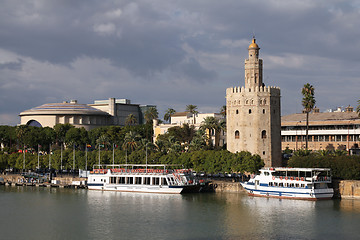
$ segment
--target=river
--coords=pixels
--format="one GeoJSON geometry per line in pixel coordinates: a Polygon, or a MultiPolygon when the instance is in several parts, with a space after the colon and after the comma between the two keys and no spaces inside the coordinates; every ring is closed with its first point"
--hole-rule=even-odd
{"type": "Polygon", "coordinates": [[[359,239],[360,233],[360,200],[332,200],[315,202],[298,200],[285,200],[250,197],[243,193],[217,193],[172,195],[108,192],[53,188],[0,186],[0,206],[1,211],[0,224],[0,239],[109,239],[239,239],[359,239]]]}

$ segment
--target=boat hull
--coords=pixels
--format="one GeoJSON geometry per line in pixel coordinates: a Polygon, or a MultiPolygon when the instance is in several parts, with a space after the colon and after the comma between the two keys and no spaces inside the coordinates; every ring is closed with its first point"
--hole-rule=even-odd
{"type": "Polygon", "coordinates": [[[270,197],[275,198],[288,199],[311,200],[321,200],[332,199],[333,195],[333,189],[329,188],[330,189],[302,189],[290,188],[268,187],[259,187],[255,188],[255,186],[250,184],[242,183],[242,185],[247,192],[249,196],[270,197]]]}
{"type": "Polygon", "coordinates": [[[200,188],[201,187],[197,185],[179,186],[163,186],[135,185],[113,184],[88,184],[88,189],[91,190],[109,191],[126,192],[150,193],[167,194],[194,193],[199,192],[200,188]]]}

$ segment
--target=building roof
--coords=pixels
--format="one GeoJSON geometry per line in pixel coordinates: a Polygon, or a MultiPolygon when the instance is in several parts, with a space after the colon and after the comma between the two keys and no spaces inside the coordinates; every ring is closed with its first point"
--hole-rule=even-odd
{"type": "Polygon", "coordinates": [[[259,47],[256,43],[256,39],[254,38],[253,37],[252,42],[249,46],[249,50],[251,48],[259,48],[259,47]]]}
{"type": "Polygon", "coordinates": [[[77,114],[98,115],[109,115],[109,114],[105,112],[85,104],[79,104],[76,102],[67,103],[69,102],[64,102],[62,103],[49,103],[24,111],[20,113],[20,116],[31,115],[55,115],[62,114],[66,115],[70,114],[72,115],[77,114]]]}
{"type": "MultiPolygon", "coordinates": [[[[354,122],[352,121],[360,122],[360,118],[358,114],[355,112],[327,112],[323,113],[310,113],[309,116],[309,124],[313,125],[318,123],[326,125],[327,124],[333,124],[336,122],[344,122],[349,121],[354,122]]],[[[284,116],[281,117],[281,122],[283,126],[286,125],[294,125],[296,122],[299,126],[305,124],[306,120],[306,113],[295,113],[297,114],[292,114],[284,116]]]]}
{"type": "Polygon", "coordinates": [[[173,114],[170,116],[173,117],[187,116],[191,113],[187,112],[177,112],[173,114]]]}

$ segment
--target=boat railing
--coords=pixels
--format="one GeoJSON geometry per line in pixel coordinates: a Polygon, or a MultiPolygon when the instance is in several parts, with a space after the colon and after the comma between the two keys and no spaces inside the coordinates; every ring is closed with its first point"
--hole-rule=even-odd
{"type": "Polygon", "coordinates": [[[330,176],[316,176],[314,177],[313,178],[313,179],[315,183],[322,182],[331,183],[331,179],[332,180],[330,176]]]}
{"type": "Polygon", "coordinates": [[[141,168],[137,169],[115,168],[111,169],[95,169],[90,173],[95,174],[106,174],[108,171],[109,170],[114,174],[121,173],[121,174],[125,173],[138,174],[170,174],[174,173],[179,174],[190,174],[191,172],[190,170],[184,169],[173,169],[169,170],[159,169],[151,169],[153,168],[145,169],[141,168]]]}

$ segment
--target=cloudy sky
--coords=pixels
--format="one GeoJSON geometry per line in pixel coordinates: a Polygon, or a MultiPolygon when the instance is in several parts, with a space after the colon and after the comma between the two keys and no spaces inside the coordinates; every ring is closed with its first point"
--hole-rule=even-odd
{"type": "Polygon", "coordinates": [[[244,61],[247,56],[247,49],[254,33],[261,49],[260,56],[263,60],[264,69],[263,80],[267,86],[280,86],[282,98],[282,115],[301,112],[301,87],[308,82],[314,85],[317,104],[321,111],[342,106],[355,105],[360,97],[360,2],[356,0],[221,0],[172,0],[135,1],[119,0],[0,0],[0,125],[17,125],[20,121],[18,113],[43,104],[75,99],[80,103],[91,103],[95,100],[106,99],[111,97],[131,99],[132,103],[157,105],[161,118],[168,107],[182,112],[188,104],[197,105],[200,112],[218,112],[221,106],[225,104],[225,91],[227,87],[244,86],[244,61]]]}

